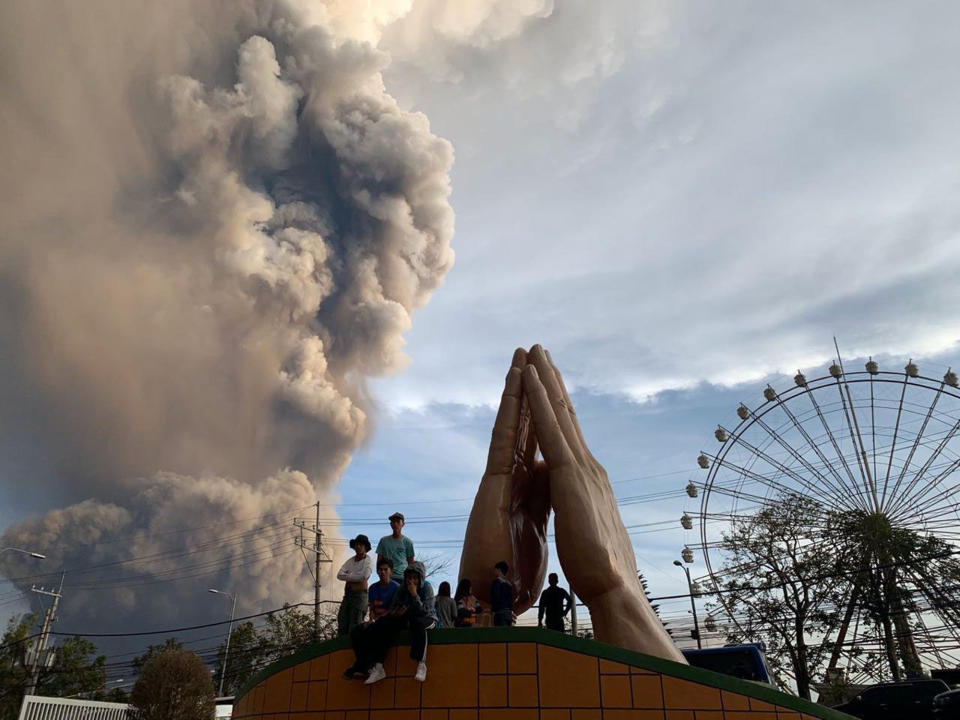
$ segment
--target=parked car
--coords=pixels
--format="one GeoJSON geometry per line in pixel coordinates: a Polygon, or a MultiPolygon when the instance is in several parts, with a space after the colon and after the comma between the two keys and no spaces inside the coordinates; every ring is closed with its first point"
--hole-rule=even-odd
{"type": "Polygon", "coordinates": [[[903,682],[882,684],[868,688],[847,702],[837,706],[834,709],[865,720],[933,720],[933,702],[935,697],[951,689],[941,680],[912,680],[903,682]]]}
{"type": "Polygon", "coordinates": [[[681,651],[691,666],[709,670],[751,681],[768,684],[772,684],[771,674],[767,665],[763,646],[756,643],[726,645],[728,646],[698,650],[688,649],[681,651]]]}
{"type": "Polygon", "coordinates": [[[942,693],[934,697],[933,704],[933,717],[937,720],[955,720],[960,717],[960,689],[957,689],[942,693]]]}

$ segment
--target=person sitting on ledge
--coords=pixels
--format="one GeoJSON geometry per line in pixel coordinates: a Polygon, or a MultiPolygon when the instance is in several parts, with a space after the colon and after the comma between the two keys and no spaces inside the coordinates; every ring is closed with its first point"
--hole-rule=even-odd
{"type": "Polygon", "coordinates": [[[454,597],[457,607],[457,613],[455,623],[455,627],[474,627],[479,609],[477,598],[472,593],[472,588],[471,581],[467,578],[462,578],[459,583],[454,597]]]}
{"type": "Polygon", "coordinates": [[[438,627],[446,629],[453,628],[457,612],[457,603],[451,596],[451,590],[449,582],[445,581],[440,583],[437,593],[436,604],[436,611],[438,623],[438,627]]]}
{"type": "Polygon", "coordinates": [[[385,678],[386,674],[383,664],[389,649],[395,644],[398,634],[404,629],[409,629],[411,633],[410,657],[418,662],[415,678],[421,682],[425,681],[427,669],[425,661],[427,646],[427,631],[436,625],[434,588],[426,581],[423,563],[413,561],[404,572],[404,583],[394,596],[390,609],[374,623],[355,630],[351,637],[356,658],[354,665],[345,671],[344,677],[356,677],[366,675],[365,684],[373,684],[385,678]]]}
{"type": "Polygon", "coordinates": [[[345,582],[344,594],[338,614],[338,636],[349,635],[353,628],[362,623],[367,612],[368,598],[368,581],[373,569],[372,559],[369,555],[371,544],[366,535],[361,534],[349,541],[349,547],[355,551],[355,555],[346,561],[337,574],[337,579],[345,582]]]}
{"type": "Polygon", "coordinates": [[[490,595],[494,626],[501,626],[508,627],[514,624],[513,612],[513,586],[507,578],[509,567],[507,563],[501,560],[494,565],[496,575],[492,583],[490,595]]]}
{"type": "Polygon", "coordinates": [[[379,581],[370,586],[368,592],[369,622],[372,622],[386,614],[392,603],[394,595],[401,585],[397,582],[391,579],[393,568],[392,559],[384,558],[377,563],[377,573],[379,581]]]}

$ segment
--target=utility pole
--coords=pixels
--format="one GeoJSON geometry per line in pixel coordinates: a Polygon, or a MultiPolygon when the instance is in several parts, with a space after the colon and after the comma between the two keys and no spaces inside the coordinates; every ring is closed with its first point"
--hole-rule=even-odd
{"type": "Polygon", "coordinates": [[[696,639],[698,649],[702,649],[702,646],[697,615],[694,590],[689,569],[683,564],[679,560],[675,560],[673,564],[682,568],[685,573],[687,582],[691,605],[691,609],[694,626],[692,634],[696,639]]]}
{"type": "Polygon", "coordinates": [[[65,574],[61,573],[59,588],[55,591],[32,586],[30,591],[43,595],[47,595],[53,598],[50,608],[46,611],[39,640],[33,655],[33,660],[30,678],[25,694],[34,695],[38,689],[41,664],[47,665],[47,644],[51,625],[56,619],[56,614],[59,602],[62,596],[63,578],[65,574]]]}
{"type": "Polygon", "coordinates": [[[578,630],[577,609],[577,598],[573,589],[572,584],[570,584],[569,592],[571,600],[571,633],[573,637],[577,637],[578,630]]]}
{"type": "Polygon", "coordinates": [[[312,526],[307,524],[306,520],[294,519],[294,525],[300,529],[300,536],[296,544],[304,550],[309,550],[315,553],[313,574],[314,578],[314,616],[313,639],[315,643],[319,640],[320,628],[320,591],[321,587],[320,572],[321,563],[329,563],[333,561],[327,556],[322,544],[322,537],[323,533],[320,527],[320,505],[319,500],[315,506],[315,520],[312,526]],[[314,540],[311,548],[304,536],[305,532],[314,534],[314,540]]]}

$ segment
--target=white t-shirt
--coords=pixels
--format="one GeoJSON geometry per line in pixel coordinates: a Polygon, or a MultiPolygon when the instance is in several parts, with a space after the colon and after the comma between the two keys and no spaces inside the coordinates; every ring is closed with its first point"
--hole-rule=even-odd
{"type": "Polygon", "coordinates": [[[369,553],[363,559],[357,560],[356,555],[351,556],[342,566],[337,575],[337,579],[346,582],[358,582],[365,581],[373,574],[373,559],[369,553]]]}

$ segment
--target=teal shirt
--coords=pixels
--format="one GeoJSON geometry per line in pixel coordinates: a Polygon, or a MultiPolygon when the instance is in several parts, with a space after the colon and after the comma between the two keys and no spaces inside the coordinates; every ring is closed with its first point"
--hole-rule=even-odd
{"type": "Polygon", "coordinates": [[[380,539],[376,548],[377,555],[389,558],[393,563],[392,579],[401,582],[407,565],[407,557],[414,557],[414,547],[413,543],[409,538],[402,536],[398,539],[394,539],[391,534],[380,539]]]}

